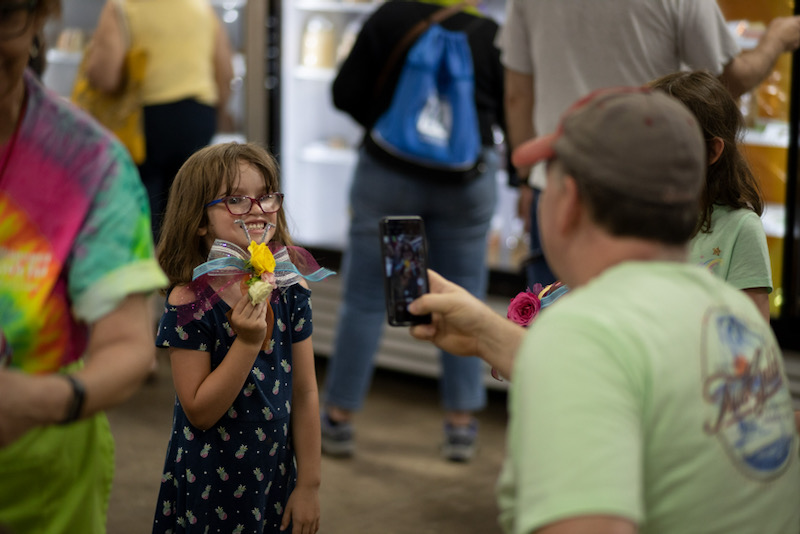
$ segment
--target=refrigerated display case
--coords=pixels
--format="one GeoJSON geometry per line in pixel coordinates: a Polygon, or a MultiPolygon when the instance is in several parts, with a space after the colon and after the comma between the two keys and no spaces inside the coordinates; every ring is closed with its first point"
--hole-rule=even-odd
{"type": "Polygon", "coordinates": [[[305,246],[341,250],[346,244],[347,216],[347,195],[350,177],[356,161],[356,148],[361,135],[360,128],[350,117],[334,108],[330,90],[340,58],[346,55],[346,46],[365,18],[381,4],[377,2],[366,2],[314,0],[298,0],[283,3],[281,24],[280,97],[280,132],[273,132],[271,139],[279,139],[277,152],[280,160],[288,215],[294,223],[291,230],[294,238],[305,246]]]}
{"type": "MultiPolygon", "coordinates": [[[[774,290],[770,297],[771,323],[782,347],[788,351],[800,350],[800,288],[798,282],[800,228],[797,219],[798,192],[797,185],[798,129],[800,88],[795,79],[799,72],[796,64],[798,54],[783,54],[766,80],[739,101],[749,126],[744,137],[745,153],[761,185],[765,199],[765,212],[762,217],[766,234],[771,263],[774,290]]],[[[798,8],[792,0],[766,0],[759,2],[744,0],[719,0],[720,7],[728,20],[743,49],[754,46],[767,24],[775,17],[797,14],[798,8]]],[[[800,380],[800,361],[789,354],[788,370],[800,380]]]]}
{"type": "MultiPolygon", "coordinates": [[[[282,185],[291,234],[296,242],[319,253],[321,261],[332,258],[334,269],[341,253],[347,245],[349,189],[363,130],[352,118],[333,107],[331,89],[338,67],[347,55],[363,23],[382,2],[349,0],[269,0],[268,25],[267,97],[269,122],[268,146],[277,154],[281,167],[282,185]]],[[[525,249],[522,222],[515,217],[516,192],[507,186],[507,173],[502,169],[498,172],[499,200],[489,242],[493,269],[513,273],[518,271],[519,251],[525,249]]],[[[412,339],[406,329],[387,328],[376,359],[378,365],[430,376],[438,375],[438,358],[435,348],[412,339]]],[[[314,285],[315,329],[315,350],[321,354],[329,354],[333,344],[341,292],[338,276],[314,285]]],[[[502,22],[505,0],[491,0],[481,3],[486,15],[502,22]]],[[[507,297],[489,299],[503,313],[507,297]]],[[[490,377],[487,365],[487,384],[505,386],[490,377]]],[[[496,143],[503,144],[502,133],[498,132],[496,143]]],[[[525,288],[521,277],[519,291],[525,288]]]]}

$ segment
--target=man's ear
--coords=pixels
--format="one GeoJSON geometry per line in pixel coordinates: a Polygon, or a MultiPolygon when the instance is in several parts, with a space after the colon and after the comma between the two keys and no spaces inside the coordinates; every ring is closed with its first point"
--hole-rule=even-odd
{"type": "Polygon", "coordinates": [[[557,215],[558,226],[558,230],[562,235],[571,233],[578,227],[583,216],[583,206],[579,189],[574,178],[569,175],[565,175],[562,182],[563,190],[559,205],[559,211],[557,215]]]}
{"type": "Polygon", "coordinates": [[[708,151],[708,166],[712,165],[718,161],[724,151],[725,145],[724,141],[719,137],[714,137],[707,143],[708,151]]]}

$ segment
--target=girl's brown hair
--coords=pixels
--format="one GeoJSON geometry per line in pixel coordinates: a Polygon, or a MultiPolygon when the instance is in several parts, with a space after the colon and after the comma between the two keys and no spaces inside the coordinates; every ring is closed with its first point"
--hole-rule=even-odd
{"type": "MultiPolygon", "coordinates": [[[[204,238],[198,235],[198,230],[209,223],[205,205],[218,198],[221,188],[225,196],[232,194],[240,176],[240,163],[251,164],[263,177],[267,192],[280,192],[279,169],[276,159],[259,145],[252,143],[239,144],[234,142],[209,146],[194,153],[179,170],[171,187],[156,249],[158,261],[169,279],[170,287],[191,282],[193,269],[207,259],[209,250],[204,238]]],[[[272,242],[285,245],[292,245],[283,208],[277,212],[277,226],[272,242]]]]}
{"type": "Polygon", "coordinates": [[[42,17],[49,18],[56,17],[61,15],[61,0],[40,0],[34,9],[34,13],[42,17]]]}
{"type": "Polygon", "coordinates": [[[711,219],[714,204],[728,206],[734,209],[749,208],[760,216],[763,212],[763,199],[760,186],[740,148],[740,138],[744,130],[744,120],[736,102],[720,80],[706,71],[694,71],[669,74],[650,83],[651,87],[662,90],[679,100],[692,111],[701,126],[709,152],[715,137],[723,140],[724,146],[720,159],[707,167],[706,183],[701,196],[701,213],[694,234],[710,231],[711,219]]]}

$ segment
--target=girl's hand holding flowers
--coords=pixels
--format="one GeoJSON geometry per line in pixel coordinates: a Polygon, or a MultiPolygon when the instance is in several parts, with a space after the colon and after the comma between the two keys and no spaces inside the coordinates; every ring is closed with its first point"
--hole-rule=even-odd
{"type": "Polygon", "coordinates": [[[274,323],[274,313],[268,300],[276,286],[274,272],[276,265],[275,258],[266,243],[258,244],[253,240],[248,248],[251,257],[245,262],[245,270],[251,273],[241,281],[242,298],[229,313],[232,326],[238,337],[244,342],[261,345],[261,350],[267,350],[274,323]]]}
{"type": "Polygon", "coordinates": [[[256,304],[252,304],[248,296],[244,294],[230,312],[230,319],[231,325],[236,334],[237,338],[246,344],[261,347],[266,340],[269,328],[268,327],[267,307],[271,305],[267,302],[263,302],[256,304]]]}
{"type": "Polygon", "coordinates": [[[527,327],[531,324],[541,309],[541,301],[538,295],[541,291],[540,283],[536,285],[533,290],[529,289],[520,293],[512,299],[508,307],[507,314],[507,318],[520,326],[527,327]]]}
{"type": "Polygon", "coordinates": [[[256,304],[265,302],[270,295],[275,287],[275,277],[274,272],[276,263],[273,255],[265,243],[258,244],[253,240],[248,248],[251,256],[245,267],[253,273],[245,282],[248,287],[248,293],[251,303],[256,304]]]}

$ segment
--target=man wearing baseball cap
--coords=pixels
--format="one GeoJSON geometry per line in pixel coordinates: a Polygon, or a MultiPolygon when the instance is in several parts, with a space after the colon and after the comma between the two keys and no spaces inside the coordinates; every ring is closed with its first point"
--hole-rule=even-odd
{"type": "Polygon", "coordinates": [[[686,246],[697,219],[706,159],[703,137],[693,116],[682,104],[663,93],[640,88],[615,88],[590,94],[567,110],[556,132],[521,145],[512,155],[516,166],[548,161],[547,182],[539,218],[544,250],[559,278],[573,289],[543,313],[527,332],[433,272],[430,292],[408,308],[414,313],[434,313],[433,324],[412,327],[411,333],[456,354],[477,354],[511,380],[508,403],[510,417],[506,461],[497,486],[501,525],[506,532],[560,534],[699,533],[708,534],[797,533],[800,529],[800,472],[797,435],[781,352],[769,327],[749,298],[701,268],[686,263],[686,246]]]}

